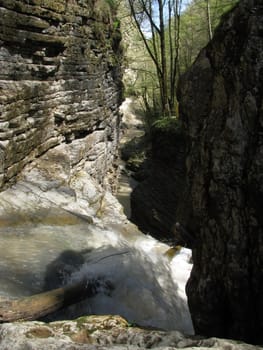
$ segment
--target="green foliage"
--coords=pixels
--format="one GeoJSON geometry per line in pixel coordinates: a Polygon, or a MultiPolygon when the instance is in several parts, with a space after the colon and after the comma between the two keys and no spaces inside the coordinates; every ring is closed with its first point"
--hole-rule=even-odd
{"type": "MultiPolygon", "coordinates": [[[[189,68],[200,51],[208,42],[209,38],[207,8],[207,1],[209,1],[210,6],[209,10],[210,14],[212,32],[214,32],[219,22],[222,15],[236,4],[238,0],[182,0],[183,5],[181,15],[178,11],[178,18],[165,19],[165,47],[167,79],[160,75],[160,69],[156,70],[156,66],[160,65],[161,60],[160,51],[160,38],[153,34],[145,37],[146,44],[138,33],[135,28],[134,24],[127,13],[127,7],[123,4],[122,20],[122,30],[127,50],[126,59],[128,69],[126,69],[124,80],[125,90],[126,96],[135,96],[139,97],[143,108],[146,129],[151,129],[152,126],[161,130],[170,129],[175,129],[177,121],[171,115],[178,116],[178,105],[176,97],[176,86],[179,75],[189,68]],[[165,112],[163,107],[161,89],[162,81],[167,85],[167,95],[170,108],[165,118],[165,112]],[[149,51],[156,53],[156,57],[157,65],[153,62],[146,47],[147,43],[149,51]],[[179,61],[177,61],[177,54],[179,54],[179,61]],[[180,35],[179,42],[177,35],[180,35]],[[170,79],[174,77],[174,82],[170,79]],[[176,51],[179,46],[179,52],[176,51]]],[[[154,0],[142,0],[147,6],[153,6],[154,20],[159,28],[154,0]]],[[[138,17],[142,13],[138,10],[138,17]]],[[[168,3],[173,4],[172,0],[168,3]]]]}
{"type": "Polygon", "coordinates": [[[113,23],[113,27],[115,31],[116,30],[120,28],[120,20],[119,19],[115,19],[113,23]]]}
{"type": "Polygon", "coordinates": [[[97,20],[102,21],[106,23],[112,23],[113,19],[115,16],[117,11],[118,5],[117,1],[115,0],[95,0],[93,8],[94,14],[97,20]]]}
{"type": "Polygon", "coordinates": [[[180,127],[179,121],[178,118],[174,117],[162,117],[153,122],[152,127],[152,128],[157,129],[163,131],[174,131],[179,129],[180,127]]]}
{"type": "MultiPolygon", "coordinates": [[[[208,43],[209,39],[207,16],[207,0],[192,0],[181,15],[180,36],[180,71],[182,72],[189,68],[202,48],[208,43]]],[[[210,8],[211,27],[213,34],[220,21],[222,16],[232,8],[239,0],[209,0],[210,8]]]]}
{"type": "Polygon", "coordinates": [[[118,6],[118,2],[115,0],[104,0],[110,7],[111,9],[115,11],[116,9],[117,11],[118,6]]]}

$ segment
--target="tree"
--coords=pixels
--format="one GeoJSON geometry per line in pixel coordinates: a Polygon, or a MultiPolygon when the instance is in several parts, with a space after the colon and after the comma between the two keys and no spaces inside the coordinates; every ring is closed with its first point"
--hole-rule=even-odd
{"type": "Polygon", "coordinates": [[[126,41],[128,49],[127,71],[126,80],[129,87],[129,92],[133,92],[141,97],[145,111],[146,121],[150,126],[156,118],[164,116],[178,116],[178,107],[176,95],[176,85],[180,74],[190,67],[198,53],[212,37],[214,31],[220,20],[221,15],[230,9],[238,0],[119,0],[125,13],[123,29],[124,37],[129,33],[130,37],[126,41]]]}
{"type": "Polygon", "coordinates": [[[148,54],[155,69],[158,85],[160,100],[160,113],[164,116],[168,116],[175,115],[177,109],[176,88],[177,70],[178,66],[179,48],[180,16],[182,0],[128,0],[132,17],[148,54]]]}
{"type": "Polygon", "coordinates": [[[210,0],[206,0],[206,14],[207,20],[208,34],[209,40],[211,40],[213,35],[212,30],[211,18],[210,7],[210,0]]]}
{"type": "Polygon", "coordinates": [[[222,15],[231,9],[239,0],[192,0],[186,7],[181,15],[180,38],[180,50],[179,54],[180,58],[180,70],[182,72],[189,68],[199,52],[211,39],[216,28],[220,21],[222,15]]]}

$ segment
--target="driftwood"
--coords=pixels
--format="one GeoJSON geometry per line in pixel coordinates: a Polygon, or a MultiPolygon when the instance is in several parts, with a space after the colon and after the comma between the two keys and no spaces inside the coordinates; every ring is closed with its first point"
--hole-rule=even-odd
{"type": "Polygon", "coordinates": [[[31,296],[16,300],[11,300],[0,302],[0,323],[17,321],[20,320],[35,320],[54,312],[62,308],[78,302],[86,298],[95,295],[92,287],[86,280],[77,283],[45,292],[31,296]]]}

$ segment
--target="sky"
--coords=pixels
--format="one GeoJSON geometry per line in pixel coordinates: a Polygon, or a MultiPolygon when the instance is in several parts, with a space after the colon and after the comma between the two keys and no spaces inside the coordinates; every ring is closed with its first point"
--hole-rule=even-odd
{"type": "MultiPolygon", "coordinates": [[[[158,18],[159,9],[157,1],[153,1],[153,7],[154,21],[157,25],[159,21],[158,18]]],[[[151,32],[150,25],[149,21],[145,21],[145,22],[142,27],[144,33],[147,38],[150,38],[151,36],[151,32]]],[[[183,12],[192,1],[193,0],[181,0],[181,13],[183,12]]],[[[168,21],[168,0],[164,0],[165,6],[164,8],[166,20],[168,21]]]]}

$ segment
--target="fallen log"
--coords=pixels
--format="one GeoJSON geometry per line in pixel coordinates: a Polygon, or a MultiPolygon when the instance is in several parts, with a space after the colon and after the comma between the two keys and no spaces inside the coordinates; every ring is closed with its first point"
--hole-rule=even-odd
{"type": "Polygon", "coordinates": [[[65,307],[76,303],[84,299],[95,295],[96,293],[93,285],[89,283],[85,280],[77,283],[38,294],[20,299],[16,300],[11,300],[0,302],[0,323],[24,320],[36,320],[65,307]]]}

